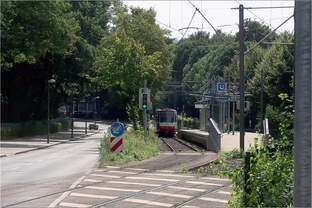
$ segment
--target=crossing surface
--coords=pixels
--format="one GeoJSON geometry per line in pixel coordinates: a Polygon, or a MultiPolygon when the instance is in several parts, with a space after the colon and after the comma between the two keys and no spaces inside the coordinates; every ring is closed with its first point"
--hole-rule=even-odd
{"type": "Polygon", "coordinates": [[[203,177],[187,174],[178,174],[172,171],[160,170],[162,171],[151,171],[147,169],[123,168],[112,166],[107,166],[103,168],[93,170],[90,174],[79,179],[76,183],[71,186],[71,191],[66,192],[52,203],[48,207],[114,207],[123,208],[140,207],[144,208],[153,207],[187,207],[191,208],[212,207],[227,207],[227,203],[231,196],[232,189],[230,180],[219,178],[215,176],[203,177]]]}

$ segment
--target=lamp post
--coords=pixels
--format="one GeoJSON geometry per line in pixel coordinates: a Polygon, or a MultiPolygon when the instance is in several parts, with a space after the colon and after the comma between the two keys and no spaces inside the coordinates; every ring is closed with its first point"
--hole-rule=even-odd
{"type": "Polygon", "coordinates": [[[95,119],[94,118],[95,122],[95,126],[96,124],[97,115],[96,117],[97,114],[97,100],[101,98],[98,96],[96,96],[95,99],[95,111],[94,115],[95,119]]]}
{"type": "Polygon", "coordinates": [[[50,91],[49,93],[50,89],[50,84],[52,84],[56,82],[55,79],[49,79],[48,82],[48,123],[47,138],[47,143],[49,143],[50,137],[50,131],[49,133],[50,129],[50,91]]]}

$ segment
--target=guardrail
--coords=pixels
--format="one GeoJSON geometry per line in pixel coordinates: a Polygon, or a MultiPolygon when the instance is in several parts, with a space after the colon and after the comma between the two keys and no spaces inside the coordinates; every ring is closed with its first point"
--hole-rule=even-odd
{"type": "Polygon", "coordinates": [[[207,150],[209,150],[217,152],[221,150],[221,138],[222,134],[219,128],[218,127],[216,122],[211,118],[210,118],[208,123],[209,123],[208,127],[208,131],[209,133],[206,146],[207,146],[207,150]]]}

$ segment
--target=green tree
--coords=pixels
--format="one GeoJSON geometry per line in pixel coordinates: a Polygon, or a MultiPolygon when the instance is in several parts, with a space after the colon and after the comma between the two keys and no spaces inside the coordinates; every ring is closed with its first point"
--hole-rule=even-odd
{"type": "Polygon", "coordinates": [[[151,55],[147,55],[142,45],[130,37],[129,38],[123,30],[119,32],[115,32],[112,37],[103,39],[103,52],[102,56],[98,58],[97,73],[97,81],[103,86],[114,89],[114,93],[119,95],[119,97],[124,101],[124,110],[127,110],[128,117],[133,123],[135,128],[137,128],[138,112],[138,92],[141,84],[146,79],[148,82],[153,96],[162,86],[161,84],[164,80],[163,74],[169,69],[163,67],[160,57],[162,53],[156,52],[151,55]]]}

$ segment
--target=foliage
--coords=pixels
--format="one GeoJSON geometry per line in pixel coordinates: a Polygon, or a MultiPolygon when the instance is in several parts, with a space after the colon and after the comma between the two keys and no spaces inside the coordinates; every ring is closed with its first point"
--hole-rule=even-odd
{"type": "MultiPolygon", "coordinates": [[[[189,117],[185,117],[183,118],[184,122],[183,120],[184,124],[184,127],[194,129],[199,129],[200,125],[200,122],[198,118],[189,117]]],[[[178,115],[178,122],[181,123],[182,121],[182,116],[180,115],[178,115]]]]}
{"type": "Polygon", "coordinates": [[[103,142],[100,148],[100,166],[108,165],[109,164],[122,163],[137,160],[142,160],[153,156],[157,154],[160,150],[160,140],[151,132],[149,132],[149,137],[148,135],[146,145],[144,142],[144,132],[139,130],[135,131],[131,130],[126,132],[123,136],[123,151],[117,154],[110,151],[110,145],[109,136],[105,137],[103,142]]]}
{"type": "MultiPolygon", "coordinates": [[[[5,140],[6,139],[16,138],[20,137],[31,136],[42,135],[47,133],[47,121],[28,121],[28,122],[12,124],[2,124],[1,129],[1,139],[5,140]]],[[[64,120],[52,120],[50,124],[50,133],[55,133],[55,132],[67,130],[71,125],[71,120],[67,119],[62,119],[64,120]]]]}
{"type": "Polygon", "coordinates": [[[56,79],[56,83],[50,87],[51,95],[51,114],[54,118],[57,114],[57,108],[64,103],[71,103],[73,98],[79,98],[88,93],[94,92],[96,88],[89,77],[93,77],[92,65],[96,56],[100,52],[97,48],[99,42],[108,32],[108,23],[110,15],[107,11],[110,5],[110,1],[100,2],[94,2],[90,1],[78,2],[48,1],[37,2],[25,1],[6,1],[1,4],[1,76],[1,95],[6,99],[4,105],[0,105],[2,109],[1,120],[7,122],[18,122],[30,120],[41,120],[45,118],[47,114],[47,97],[48,91],[47,80],[52,78],[56,79]],[[20,93],[15,93],[17,88],[20,93]]]}
{"type": "MultiPolygon", "coordinates": [[[[264,145],[264,137],[261,144],[254,147],[249,150],[251,154],[249,167],[247,167],[245,163],[245,168],[229,166],[223,159],[219,160],[222,165],[222,168],[214,168],[219,176],[227,176],[232,179],[233,186],[232,199],[228,204],[232,207],[286,207],[292,205],[293,195],[293,185],[294,163],[294,153],[293,146],[289,137],[282,130],[282,139],[278,141],[271,139],[268,146],[264,145]]],[[[281,128],[283,128],[283,124],[281,124],[281,128]]]]}

